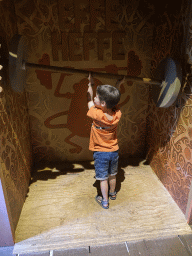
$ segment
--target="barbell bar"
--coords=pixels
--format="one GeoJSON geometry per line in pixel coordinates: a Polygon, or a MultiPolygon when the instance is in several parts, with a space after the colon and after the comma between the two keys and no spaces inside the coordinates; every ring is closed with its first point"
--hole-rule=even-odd
{"type": "Polygon", "coordinates": [[[90,72],[92,76],[96,77],[96,76],[105,78],[116,79],[123,79],[124,76],[126,81],[127,80],[135,82],[141,82],[149,84],[157,85],[161,86],[162,82],[161,80],[153,79],[149,78],[133,77],[128,75],[124,75],[108,73],[97,72],[93,71],[78,69],[64,67],[52,66],[36,64],[23,61],[22,66],[22,67],[25,71],[26,68],[33,68],[41,70],[47,70],[57,72],[65,72],[74,74],[76,73],[86,75],[88,76],[90,72]]]}
{"type": "Polygon", "coordinates": [[[9,78],[11,86],[13,90],[19,93],[24,91],[26,80],[26,69],[31,68],[42,70],[47,70],[55,72],[64,72],[74,74],[82,74],[88,76],[91,71],[92,77],[100,77],[114,79],[121,79],[125,76],[125,81],[129,81],[151,85],[150,90],[150,94],[157,107],[162,107],[166,108],[174,103],[179,93],[182,81],[182,69],[177,61],[170,57],[165,59],[161,61],[156,70],[155,74],[155,78],[148,78],[134,77],[126,75],[115,74],[98,72],[88,70],[63,67],[43,65],[32,63],[27,62],[27,45],[25,37],[20,35],[14,35],[10,43],[9,52],[9,61],[8,65],[9,69],[9,78]]]}

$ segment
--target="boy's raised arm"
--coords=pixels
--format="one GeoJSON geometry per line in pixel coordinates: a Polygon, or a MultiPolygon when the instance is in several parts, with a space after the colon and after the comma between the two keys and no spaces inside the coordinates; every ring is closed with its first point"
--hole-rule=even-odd
{"type": "Polygon", "coordinates": [[[94,107],[93,96],[93,90],[92,85],[94,85],[94,83],[93,79],[91,75],[91,73],[89,73],[88,81],[89,80],[88,86],[87,97],[88,106],[89,110],[93,105],[94,107]]]}

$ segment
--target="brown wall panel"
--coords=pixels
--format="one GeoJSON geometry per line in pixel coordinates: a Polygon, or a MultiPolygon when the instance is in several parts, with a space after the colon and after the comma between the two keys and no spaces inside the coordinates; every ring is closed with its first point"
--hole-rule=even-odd
{"type": "MultiPolygon", "coordinates": [[[[192,150],[192,142],[191,125],[192,121],[191,117],[192,105],[190,88],[190,84],[185,84],[185,87],[182,87],[177,101],[170,107],[166,109],[160,109],[156,108],[152,100],[150,101],[149,108],[148,124],[147,129],[148,133],[147,140],[149,148],[148,156],[151,166],[159,178],[170,193],[175,201],[184,213],[186,212],[188,197],[192,176],[192,166],[191,162],[192,150]]],[[[186,72],[185,68],[186,64],[184,60],[185,55],[184,54],[185,50],[183,42],[185,39],[188,24],[187,23],[189,13],[185,12],[190,7],[184,4],[179,8],[167,8],[157,24],[154,35],[153,51],[152,72],[154,71],[160,61],[167,56],[171,56],[177,59],[181,64],[184,73],[186,72]]]]}
{"type": "MultiPolygon", "coordinates": [[[[147,7],[144,14],[142,10],[143,6],[137,1],[96,1],[36,1],[35,0],[15,2],[19,33],[26,36],[28,41],[29,57],[30,62],[56,66],[64,66],[81,69],[120,74],[145,77],[150,75],[150,67],[153,27],[148,21],[154,13],[153,8],[147,7]]],[[[88,80],[85,76],[77,74],[57,73],[49,71],[35,70],[29,69],[26,88],[29,108],[33,154],[34,162],[51,161],[75,161],[92,160],[92,153],[88,149],[91,120],[86,117],[87,109],[86,95],[88,80]]],[[[121,89],[122,96],[121,101],[123,115],[119,126],[118,133],[121,157],[129,157],[145,156],[146,119],[148,106],[148,86],[137,83],[128,82],[123,85],[121,89]]],[[[99,84],[110,84],[115,85],[116,81],[112,79],[103,79],[95,78],[95,87],[99,84]]]]}
{"type": "MultiPolygon", "coordinates": [[[[2,179],[4,192],[6,196],[6,203],[13,233],[16,227],[27,192],[30,179],[30,170],[32,162],[31,153],[30,134],[28,112],[26,97],[25,93],[16,93],[11,88],[8,73],[8,67],[4,66],[3,78],[0,82],[0,86],[4,89],[0,94],[0,155],[1,167],[0,172],[2,179]]],[[[18,32],[14,6],[12,1],[2,1],[0,4],[0,18],[1,22],[0,27],[0,35],[3,41],[6,45],[6,50],[2,53],[8,57],[8,47],[12,36],[18,32]]]]}

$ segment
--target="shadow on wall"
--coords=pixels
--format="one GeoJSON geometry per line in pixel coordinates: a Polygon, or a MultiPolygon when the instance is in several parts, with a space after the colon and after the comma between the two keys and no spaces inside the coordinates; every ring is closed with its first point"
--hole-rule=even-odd
{"type": "MultiPolygon", "coordinates": [[[[185,29],[182,22],[183,9],[182,5],[183,1],[178,1],[176,5],[166,2],[166,4],[158,3],[162,8],[159,7],[160,12],[155,13],[157,14],[155,22],[152,51],[151,72],[153,77],[157,77],[158,66],[163,59],[163,58],[170,57],[179,62],[182,69],[183,77],[189,71],[184,59],[185,51],[185,47],[183,47],[183,43],[185,40],[185,29]]],[[[149,108],[147,122],[147,159],[150,163],[155,157],[156,164],[158,161],[158,166],[155,171],[160,175],[164,170],[164,164],[169,156],[174,137],[176,136],[177,129],[182,112],[187,100],[184,95],[185,94],[183,88],[186,90],[184,78],[183,80],[179,94],[175,102],[169,108],[157,108],[153,102],[151,97],[152,89],[150,91],[150,95],[149,108]],[[164,159],[161,159],[163,154],[164,159]],[[159,170],[160,167],[163,170],[159,170]]]]}
{"type": "Polygon", "coordinates": [[[160,148],[165,148],[167,144],[169,144],[170,141],[177,126],[178,118],[180,114],[180,109],[172,106],[167,109],[169,110],[162,109],[158,109],[155,114],[153,113],[149,114],[150,116],[148,120],[148,131],[147,140],[148,146],[146,159],[149,164],[150,164],[153,159],[154,156],[158,153],[160,148]],[[157,121],[161,120],[161,118],[165,115],[169,116],[169,122],[159,124],[159,126],[162,125],[162,127],[158,127],[156,131],[153,130],[156,126],[157,121]],[[165,125],[163,124],[168,125],[167,127],[163,127],[165,125]],[[155,119],[158,118],[159,120],[155,119]]]}
{"type": "Polygon", "coordinates": [[[150,109],[148,121],[148,135],[147,139],[148,149],[147,160],[151,167],[165,187],[178,205],[185,215],[187,205],[192,176],[191,172],[192,168],[191,157],[192,157],[191,150],[191,140],[192,136],[191,121],[192,123],[191,114],[191,103],[192,95],[190,81],[190,77],[188,83],[183,85],[176,103],[167,109],[158,109],[150,105],[150,109]]]}
{"type": "Polygon", "coordinates": [[[156,155],[160,148],[163,149],[170,143],[172,137],[176,131],[177,126],[178,128],[180,117],[182,114],[183,109],[186,105],[186,101],[190,98],[191,94],[191,90],[190,85],[189,83],[182,85],[180,92],[177,99],[174,103],[173,105],[168,108],[157,108],[151,100],[149,114],[147,121],[148,132],[147,139],[147,145],[148,143],[146,158],[147,164],[150,164],[153,159],[154,155],[156,155]]]}

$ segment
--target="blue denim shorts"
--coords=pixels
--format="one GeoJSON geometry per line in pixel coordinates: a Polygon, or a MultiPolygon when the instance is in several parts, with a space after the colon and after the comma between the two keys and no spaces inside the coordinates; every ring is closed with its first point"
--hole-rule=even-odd
{"type": "Polygon", "coordinates": [[[111,152],[106,152],[94,151],[93,155],[96,177],[97,180],[104,180],[108,179],[108,176],[111,175],[116,175],[118,171],[118,162],[119,154],[118,156],[119,150],[111,152]]]}

